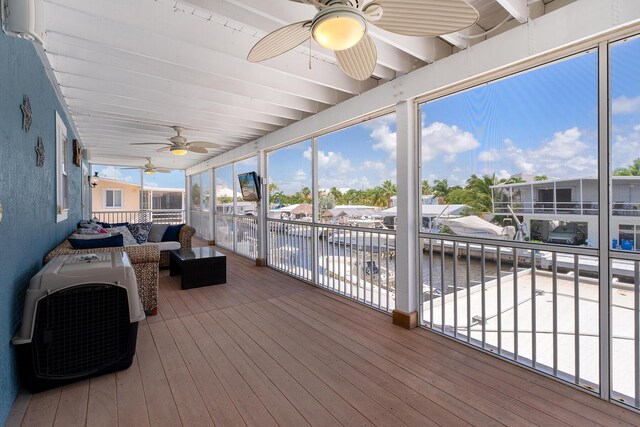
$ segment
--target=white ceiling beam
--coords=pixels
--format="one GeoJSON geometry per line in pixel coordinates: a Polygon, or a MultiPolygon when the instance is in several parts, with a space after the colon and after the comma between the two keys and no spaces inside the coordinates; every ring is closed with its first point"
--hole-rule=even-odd
{"type": "Polygon", "coordinates": [[[326,104],[333,105],[347,99],[351,95],[320,85],[286,76],[279,72],[262,67],[255,68],[246,66],[255,64],[241,63],[223,54],[177,42],[147,40],[133,45],[129,39],[137,37],[133,31],[113,37],[108,29],[80,32],[76,34],[65,33],[68,29],[55,27],[48,31],[46,37],[65,38],[65,43],[83,48],[86,55],[94,57],[108,56],[108,60],[126,64],[142,73],[179,82],[184,81],[217,87],[216,83],[211,81],[217,79],[235,85],[248,85],[255,88],[258,93],[263,90],[269,90],[290,95],[301,97],[326,104]]]}
{"type": "MultiPolygon", "coordinates": [[[[165,100],[182,99],[237,109],[246,112],[256,112],[277,117],[282,117],[292,120],[298,120],[306,116],[306,112],[283,106],[276,105],[238,94],[217,90],[213,90],[193,85],[182,84],[177,88],[173,85],[134,85],[107,80],[98,81],[94,79],[80,78],[73,83],[78,86],[66,86],[73,89],[81,89],[93,92],[114,94],[124,96],[131,94],[138,94],[145,99],[156,99],[163,96],[165,100]]],[[[95,50],[90,54],[84,49],[70,48],[63,43],[58,43],[51,33],[47,41],[47,49],[49,54],[53,56],[61,55],[89,60],[88,55],[99,55],[95,50]]],[[[97,57],[97,62],[102,64],[106,62],[113,64],[113,57],[104,56],[104,58],[97,57]]]]}
{"type": "Polygon", "coordinates": [[[132,113],[143,117],[152,118],[155,114],[178,117],[191,118],[212,124],[227,125],[231,125],[232,128],[249,130],[258,133],[271,132],[284,126],[228,117],[224,117],[203,111],[199,112],[191,111],[179,110],[171,106],[156,104],[155,106],[147,103],[135,103],[130,100],[126,103],[114,102],[108,99],[100,99],[97,97],[92,100],[79,99],[75,98],[67,98],[68,105],[73,110],[93,107],[99,110],[115,112],[123,114],[132,113]]]}
{"type": "Polygon", "coordinates": [[[101,120],[116,122],[127,125],[137,125],[142,124],[167,128],[170,128],[176,125],[188,129],[213,135],[218,135],[235,137],[245,139],[256,132],[249,132],[236,128],[231,128],[228,126],[221,126],[208,122],[197,121],[192,118],[177,122],[175,117],[167,120],[160,118],[150,121],[145,118],[132,115],[95,110],[81,110],[74,112],[74,120],[80,123],[86,122],[91,123],[101,120]]]}
{"type": "MultiPolygon", "coordinates": [[[[80,115],[76,121],[80,127],[88,131],[97,130],[109,130],[125,132],[130,132],[151,137],[166,138],[173,136],[174,132],[168,125],[160,125],[121,120],[114,118],[95,116],[89,117],[80,115]]],[[[235,136],[220,131],[212,130],[204,130],[185,128],[183,134],[190,139],[223,141],[226,144],[233,145],[237,145],[242,143],[247,140],[245,136],[235,136]]]]}
{"type": "Polygon", "coordinates": [[[352,94],[359,94],[375,86],[376,82],[371,80],[360,82],[348,77],[335,65],[320,61],[309,71],[306,61],[300,61],[298,53],[294,59],[289,55],[280,56],[262,64],[247,63],[246,56],[255,42],[255,36],[197,17],[183,13],[174,13],[170,8],[158,3],[120,1],[116,0],[105,3],[100,0],[48,0],[49,4],[57,6],[48,9],[48,24],[57,29],[69,28],[69,22],[73,22],[73,33],[94,37],[127,50],[143,47],[143,55],[160,58],[169,51],[176,58],[172,61],[180,63],[209,59],[210,67],[234,68],[236,79],[251,81],[255,74],[261,74],[260,78],[281,79],[283,73],[291,80],[298,80],[352,94]]]}
{"type": "MultiPolygon", "coordinates": [[[[134,135],[139,138],[146,138],[158,140],[165,140],[174,134],[173,130],[166,127],[147,126],[146,128],[142,129],[136,123],[126,123],[115,121],[102,120],[98,118],[92,118],[92,120],[78,122],[78,128],[86,132],[94,132],[97,134],[101,132],[115,132],[126,133],[134,135]]],[[[233,136],[220,133],[208,133],[186,131],[182,133],[190,140],[211,140],[226,146],[234,146],[239,145],[245,142],[247,138],[233,136]]]]}
{"type": "MultiPolygon", "coordinates": [[[[248,100],[263,108],[285,117],[288,115],[278,110],[282,108],[291,111],[301,111],[304,115],[318,112],[325,108],[325,104],[291,95],[279,93],[266,89],[261,92],[261,99],[251,98],[253,85],[228,85],[220,90],[219,79],[209,79],[209,85],[205,86],[183,82],[177,82],[159,78],[150,78],[146,76],[129,73],[111,73],[108,79],[102,78],[106,73],[100,72],[96,75],[81,75],[58,68],[55,73],[61,87],[75,87],[90,90],[103,90],[107,91],[119,89],[128,90],[135,88],[144,88],[156,93],[177,94],[183,94],[195,97],[199,94],[206,99],[220,99],[221,103],[227,98],[248,100]]],[[[53,62],[55,58],[51,54],[49,59],[53,62]]]]}
{"type": "Polygon", "coordinates": [[[255,122],[269,124],[281,127],[290,124],[291,120],[260,113],[238,109],[231,106],[225,107],[218,104],[209,103],[177,97],[161,96],[138,96],[135,91],[125,94],[108,93],[71,88],[62,88],[63,93],[66,98],[70,100],[80,100],[90,102],[95,101],[99,103],[107,103],[117,105],[124,105],[130,107],[142,108],[146,106],[163,105],[169,105],[173,108],[182,112],[194,114],[205,112],[213,117],[218,117],[223,119],[228,116],[230,123],[240,120],[249,124],[255,122]]]}
{"type": "MultiPolygon", "coordinates": [[[[177,125],[197,129],[210,129],[227,133],[235,136],[247,137],[266,134],[270,132],[266,130],[258,130],[240,126],[235,126],[231,127],[227,124],[221,123],[215,123],[209,120],[203,120],[175,113],[163,113],[148,111],[135,110],[110,106],[84,105],[74,102],[70,107],[74,116],[78,115],[108,117],[116,119],[121,119],[135,122],[156,123],[171,126],[177,125]]],[[[91,143],[87,141],[87,146],[91,143]]]]}
{"type": "Polygon", "coordinates": [[[461,50],[465,49],[469,46],[469,42],[467,39],[463,38],[461,32],[456,32],[439,36],[443,40],[461,50]]]}
{"type": "Polygon", "coordinates": [[[529,10],[527,4],[527,0],[496,0],[504,9],[520,23],[522,24],[527,22],[529,15],[529,10]]]}

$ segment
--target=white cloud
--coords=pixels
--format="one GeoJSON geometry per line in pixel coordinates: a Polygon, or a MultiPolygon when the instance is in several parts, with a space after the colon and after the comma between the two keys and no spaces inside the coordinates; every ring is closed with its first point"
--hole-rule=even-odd
{"type": "Polygon", "coordinates": [[[378,172],[382,172],[386,171],[386,166],[383,162],[367,160],[363,162],[362,167],[363,170],[372,170],[378,172]]]}
{"type": "Polygon", "coordinates": [[[629,166],[635,158],[640,157],[640,125],[634,127],[634,131],[627,134],[619,134],[615,135],[612,147],[612,163],[613,169],[629,166]]]}
{"type": "Polygon", "coordinates": [[[396,157],[397,136],[397,132],[391,132],[389,127],[386,123],[382,123],[373,129],[370,135],[376,142],[372,147],[375,150],[381,150],[387,153],[390,159],[395,161],[396,157]]]}
{"type": "Polygon", "coordinates": [[[119,168],[113,166],[109,166],[101,171],[99,175],[103,177],[108,179],[112,179],[125,182],[132,182],[133,178],[130,176],[125,176],[119,168]]]}
{"type": "MultiPolygon", "coordinates": [[[[558,177],[581,176],[588,176],[595,175],[597,168],[597,159],[595,155],[595,147],[582,139],[582,132],[575,127],[560,132],[556,132],[550,140],[544,141],[539,147],[523,149],[509,139],[505,139],[503,148],[500,152],[500,158],[504,166],[511,165],[513,173],[522,172],[526,173],[541,174],[558,177]]],[[[502,174],[502,169],[497,175],[502,174]]]]}
{"type": "Polygon", "coordinates": [[[612,112],[614,115],[619,114],[627,114],[636,113],[640,112],[640,96],[632,98],[628,98],[625,96],[621,96],[612,100],[612,112]]]}
{"type": "MultiPolygon", "coordinates": [[[[341,153],[330,151],[325,153],[324,151],[318,149],[318,167],[323,169],[323,174],[338,175],[342,175],[351,170],[352,166],[350,160],[343,157],[341,153]]],[[[309,147],[304,153],[305,158],[311,159],[312,155],[312,151],[309,147]]]]}
{"type": "Polygon", "coordinates": [[[480,152],[478,156],[478,160],[485,162],[493,162],[500,159],[500,154],[498,150],[494,148],[484,151],[480,152]]]}
{"type": "Polygon", "coordinates": [[[294,174],[294,175],[292,179],[295,182],[302,182],[307,181],[307,175],[302,169],[298,169],[294,174]]]}
{"type": "Polygon", "coordinates": [[[429,161],[434,159],[440,154],[445,155],[445,161],[451,163],[456,160],[457,154],[473,150],[481,145],[470,132],[461,130],[455,125],[451,126],[440,122],[435,122],[427,127],[422,129],[422,139],[423,143],[422,158],[423,161],[429,161]]]}

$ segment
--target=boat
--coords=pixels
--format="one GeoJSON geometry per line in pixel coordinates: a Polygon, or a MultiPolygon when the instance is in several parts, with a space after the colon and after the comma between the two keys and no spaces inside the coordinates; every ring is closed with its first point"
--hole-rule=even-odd
{"type": "Polygon", "coordinates": [[[455,235],[467,237],[499,239],[508,240],[513,240],[516,235],[516,228],[511,226],[500,227],[474,215],[457,218],[440,220],[440,224],[449,228],[455,235]]]}

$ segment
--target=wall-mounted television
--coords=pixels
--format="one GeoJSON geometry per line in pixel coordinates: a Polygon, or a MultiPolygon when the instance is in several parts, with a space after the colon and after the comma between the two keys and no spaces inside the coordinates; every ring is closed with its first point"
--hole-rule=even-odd
{"type": "Polygon", "coordinates": [[[238,177],[243,200],[246,201],[259,201],[261,198],[259,182],[259,178],[256,172],[248,172],[246,173],[238,174],[238,177]]]}

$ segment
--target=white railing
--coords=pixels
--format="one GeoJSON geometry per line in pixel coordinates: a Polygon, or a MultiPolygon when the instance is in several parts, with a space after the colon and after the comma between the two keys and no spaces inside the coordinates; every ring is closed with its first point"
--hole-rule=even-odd
{"type": "Polygon", "coordinates": [[[226,215],[218,214],[215,217],[216,239],[216,244],[233,251],[243,256],[254,259],[258,257],[258,232],[257,234],[258,221],[257,217],[251,216],[226,215]]]}
{"type": "Polygon", "coordinates": [[[127,222],[131,223],[148,222],[153,222],[159,224],[180,224],[185,223],[185,210],[160,209],[156,210],[122,211],[91,211],[91,218],[97,218],[99,222],[116,223],[120,223],[127,222]]]}
{"type": "Polygon", "coordinates": [[[235,252],[246,257],[254,259],[258,257],[258,232],[257,234],[258,221],[257,217],[247,216],[239,217],[241,216],[235,216],[235,252]]]}
{"type": "Polygon", "coordinates": [[[422,260],[422,313],[425,326],[439,332],[595,392],[599,390],[599,311],[598,252],[593,249],[544,245],[510,241],[490,241],[442,235],[422,234],[421,238],[424,254],[422,260]]]}
{"type": "Polygon", "coordinates": [[[395,308],[395,231],[325,224],[313,224],[302,222],[268,219],[267,223],[268,231],[268,264],[273,268],[378,309],[389,312],[395,308]]]}
{"type": "Polygon", "coordinates": [[[625,254],[611,251],[610,255],[613,280],[611,280],[610,301],[611,322],[610,326],[611,334],[611,399],[640,409],[640,259],[637,254],[625,254]]]}
{"type": "MultiPolygon", "coordinates": [[[[586,215],[598,215],[598,203],[586,201],[581,202],[577,201],[573,202],[517,202],[513,202],[494,202],[494,213],[510,215],[509,207],[511,207],[515,213],[557,214],[586,215]]],[[[622,206],[612,205],[616,215],[630,215],[634,212],[636,208],[628,210],[622,209],[622,206]]],[[[638,212],[640,214],[640,209],[638,212]]]]}
{"type": "Polygon", "coordinates": [[[210,211],[191,210],[190,215],[190,224],[196,231],[196,235],[206,240],[212,240],[213,236],[211,235],[210,222],[210,211]]]}

